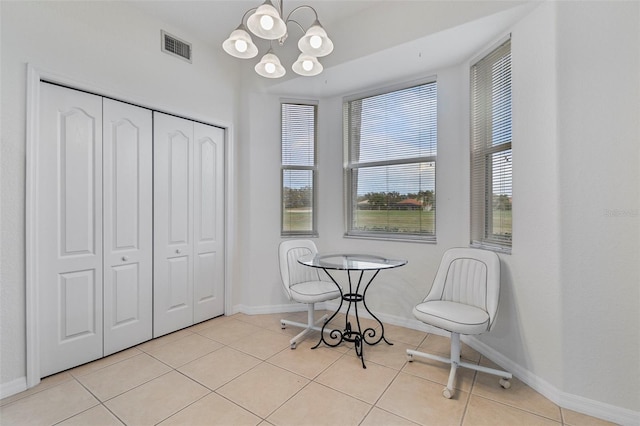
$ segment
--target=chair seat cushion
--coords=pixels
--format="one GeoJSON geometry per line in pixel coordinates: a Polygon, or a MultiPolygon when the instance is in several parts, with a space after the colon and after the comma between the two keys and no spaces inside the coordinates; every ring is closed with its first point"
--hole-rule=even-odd
{"type": "Polygon", "coordinates": [[[310,281],[296,284],[290,287],[291,296],[293,300],[302,303],[314,303],[326,301],[340,297],[340,292],[335,284],[331,282],[321,281],[310,281]]]}
{"type": "Polygon", "coordinates": [[[484,310],[474,306],[453,302],[436,300],[438,301],[429,301],[418,304],[413,311],[414,316],[421,321],[434,326],[448,331],[466,335],[471,334],[480,334],[487,331],[489,327],[489,314],[484,310]]]}

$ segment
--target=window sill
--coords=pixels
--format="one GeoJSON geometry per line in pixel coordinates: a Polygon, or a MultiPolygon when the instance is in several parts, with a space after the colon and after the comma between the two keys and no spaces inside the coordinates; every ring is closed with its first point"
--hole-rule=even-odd
{"type": "Polygon", "coordinates": [[[316,233],[281,233],[281,238],[318,238],[320,234],[316,233]]]}
{"type": "Polygon", "coordinates": [[[492,251],[503,254],[511,255],[512,249],[513,248],[509,247],[494,245],[483,243],[476,242],[472,242],[470,245],[471,248],[475,248],[480,249],[492,251]]]}
{"type": "Polygon", "coordinates": [[[376,240],[380,241],[397,242],[423,243],[430,244],[437,244],[437,239],[435,236],[431,237],[407,236],[400,236],[396,234],[377,235],[373,234],[353,234],[345,233],[342,238],[355,239],[376,240]]]}

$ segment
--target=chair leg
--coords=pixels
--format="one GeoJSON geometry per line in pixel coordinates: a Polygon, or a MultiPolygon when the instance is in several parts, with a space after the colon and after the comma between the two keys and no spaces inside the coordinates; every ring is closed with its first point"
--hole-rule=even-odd
{"type": "Polygon", "coordinates": [[[451,351],[450,358],[446,358],[440,356],[407,349],[407,354],[409,362],[413,361],[413,356],[417,356],[451,364],[447,386],[443,390],[443,396],[448,399],[452,398],[455,393],[455,378],[458,367],[467,368],[494,375],[501,376],[499,383],[505,389],[509,389],[511,385],[509,381],[512,377],[512,374],[507,372],[461,361],[460,358],[461,351],[460,334],[451,332],[451,351]]]}
{"type": "Polygon", "coordinates": [[[443,389],[443,396],[448,399],[452,398],[455,392],[455,380],[457,369],[460,364],[460,354],[461,350],[460,339],[460,335],[457,333],[451,333],[451,342],[450,359],[451,367],[447,385],[445,389],[443,389]]]}
{"type": "MultiPolygon", "coordinates": [[[[291,349],[295,349],[297,344],[301,341],[313,330],[321,332],[322,328],[316,325],[319,323],[324,322],[328,319],[328,315],[324,315],[317,320],[314,321],[315,304],[311,303],[307,305],[307,324],[281,319],[281,327],[284,329],[286,325],[289,325],[304,328],[304,330],[290,340],[290,345],[291,349]]],[[[332,331],[331,329],[325,329],[324,331],[328,333],[332,331]]]]}

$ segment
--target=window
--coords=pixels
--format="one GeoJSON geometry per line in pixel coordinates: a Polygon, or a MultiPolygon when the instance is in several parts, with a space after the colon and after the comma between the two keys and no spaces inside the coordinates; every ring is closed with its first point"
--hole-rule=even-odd
{"type": "Polygon", "coordinates": [[[471,245],[510,252],[512,243],[512,123],[511,100],[511,58],[510,39],[471,67],[471,228],[471,245]]]}
{"type": "Polygon", "coordinates": [[[347,216],[347,235],[355,236],[406,239],[435,240],[436,223],[435,180],[437,137],[437,84],[432,80],[427,82],[370,96],[361,96],[346,100],[343,105],[345,141],[347,159],[345,169],[347,216]]]}
{"type": "Polygon", "coordinates": [[[282,209],[281,232],[283,236],[289,236],[300,235],[313,236],[317,235],[316,223],[315,194],[317,169],[316,164],[316,125],[317,105],[313,104],[289,103],[281,103],[281,135],[282,157],[281,177],[282,183],[282,209]]]}

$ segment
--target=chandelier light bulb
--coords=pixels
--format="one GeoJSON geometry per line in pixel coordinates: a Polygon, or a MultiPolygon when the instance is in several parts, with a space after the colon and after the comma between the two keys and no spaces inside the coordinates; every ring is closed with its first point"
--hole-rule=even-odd
{"type": "Polygon", "coordinates": [[[321,37],[317,35],[314,35],[310,38],[309,43],[314,49],[317,49],[321,47],[322,43],[322,39],[321,37]]]}
{"type": "Polygon", "coordinates": [[[304,60],[302,64],[302,68],[306,71],[311,71],[313,68],[313,62],[310,60],[304,60]]]}
{"type": "Polygon", "coordinates": [[[315,57],[322,57],[330,54],[333,50],[333,43],[328,36],[326,32],[319,22],[316,20],[314,24],[306,31],[304,36],[298,41],[298,47],[302,53],[315,57]]]}
{"type": "Polygon", "coordinates": [[[260,62],[254,68],[257,73],[262,76],[268,78],[280,78],[286,74],[285,68],[281,65],[280,61],[276,55],[272,53],[271,48],[262,58],[260,62]]]}
{"type": "Polygon", "coordinates": [[[274,25],[274,21],[272,17],[268,15],[262,15],[260,19],[260,24],[263,29],[267,31],[271,30],[272,29],[274,25]]]}
{"type": "Polygon", "coordinates": [[[308,55],[304,53],[301,53],[298,58],[292,66],[293,71],[298,74],[304,76],[313,76],[318,74],[322,72],[323,67],[318,61],[315,57],[308,55]]]}
{"type": "Polygon", "coordinates": [[[246,41],[240,39],[235,41],[235,47],[237,51],[243,53],[247,51],[248,45],[246,41]]]}
{"type": "Polygon", "coordinates": [[[263,4],[256,9],[247,19],[247,26],[253,34],[261,38],[269,40],[277,40],[284,36],[287,32],[287,25],[282,18],[278,9],[272,5],[271,0],[265,0],[263,4]]]}
{"type": "Polygon", "coordinates": [[[237,27],[223,43],[223,49],[232,56],[239,58],[246,59],[255,57],[258,53],[257,47],[253,42],[245,27],[242,23],[239,27],[237,27]]]}

